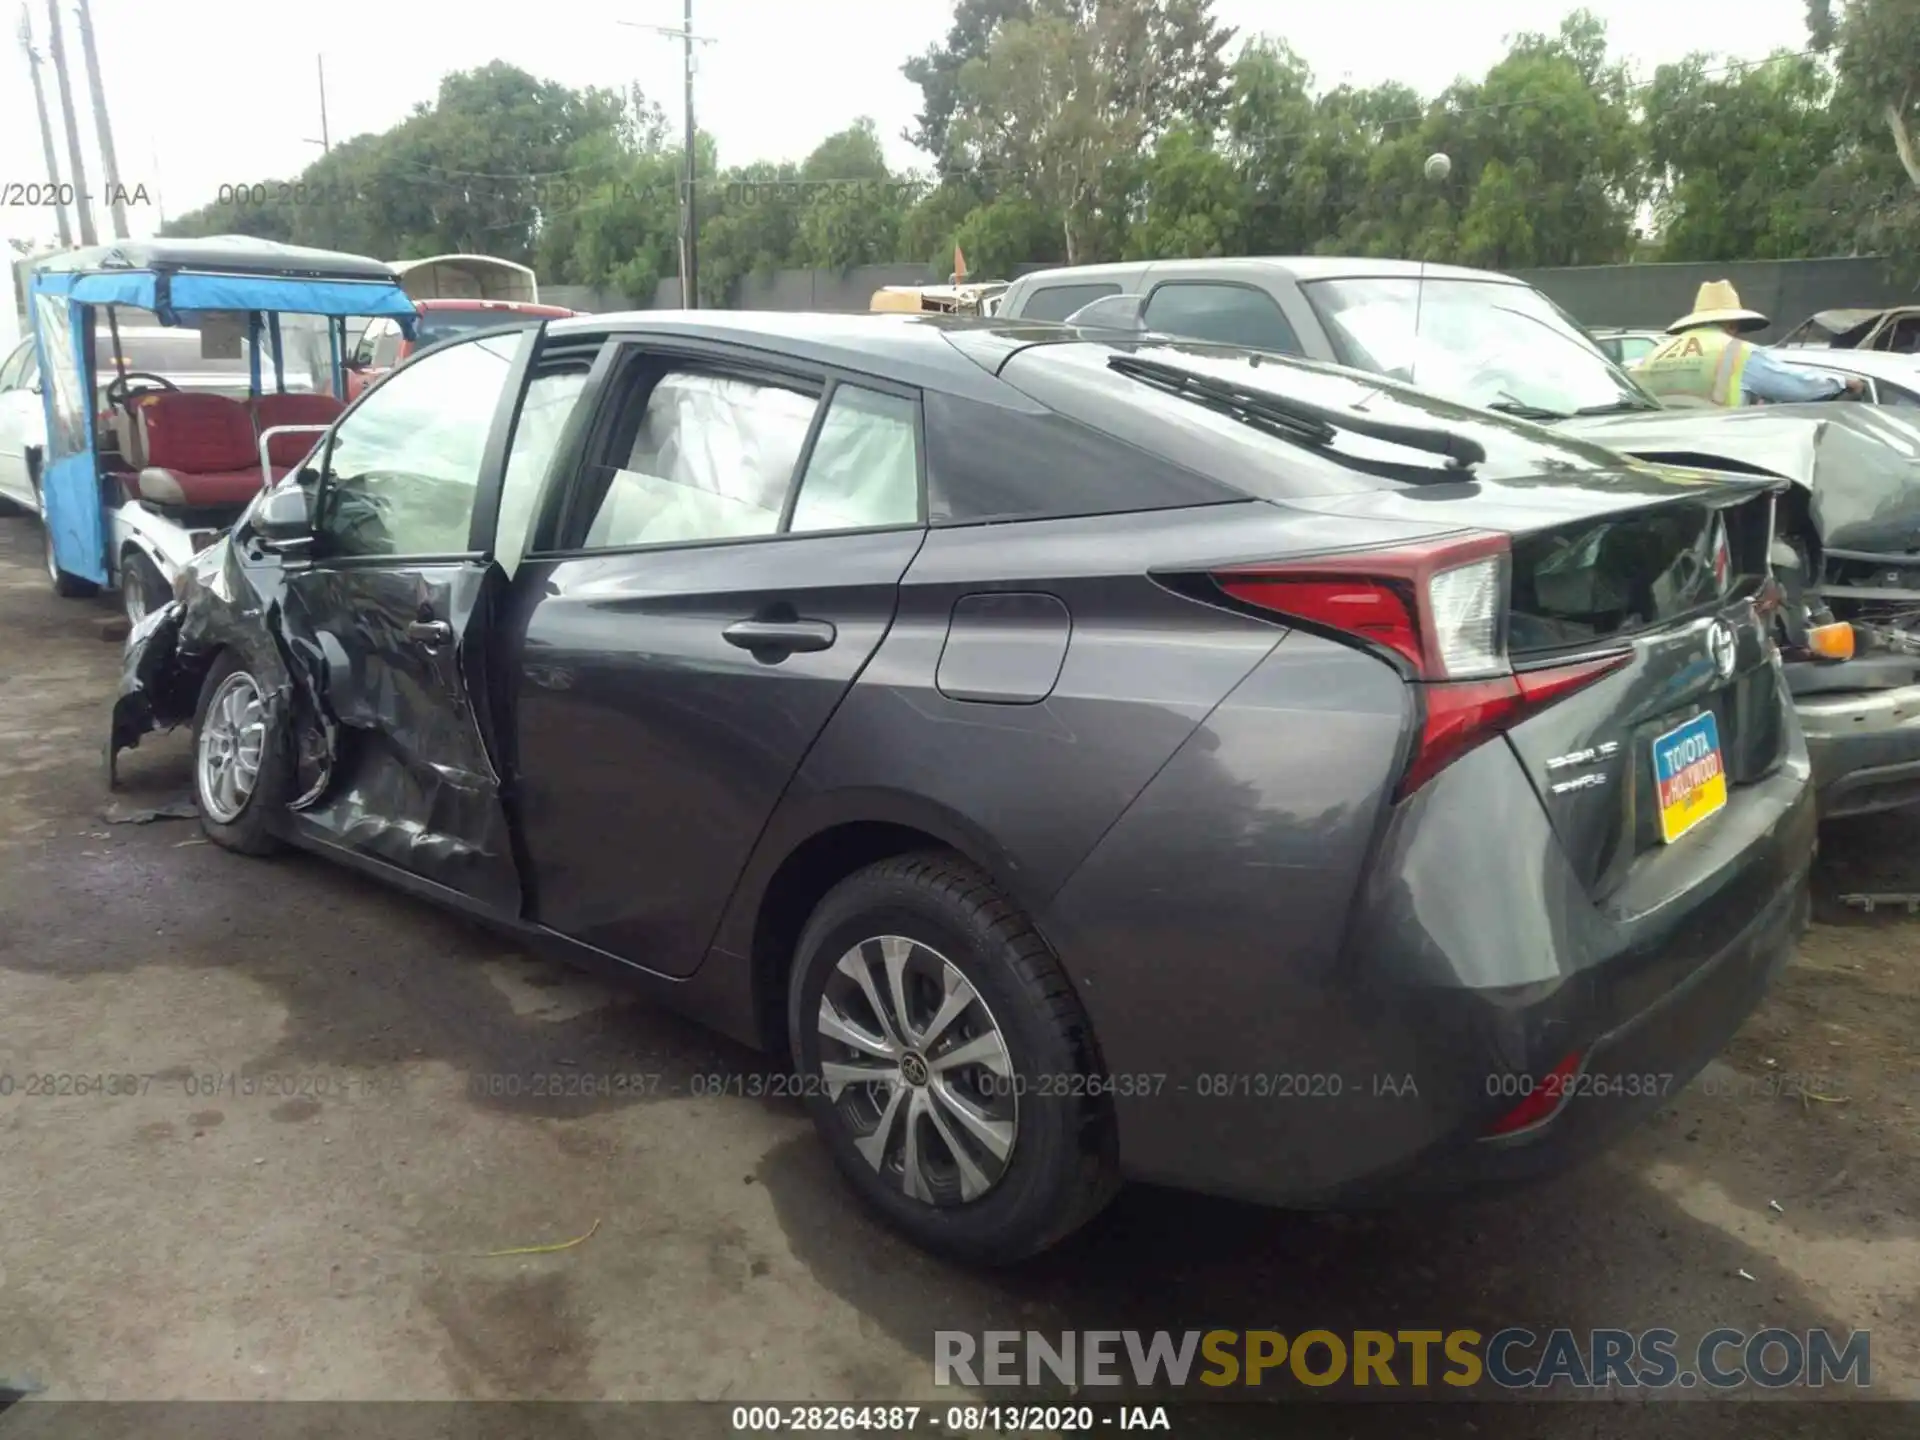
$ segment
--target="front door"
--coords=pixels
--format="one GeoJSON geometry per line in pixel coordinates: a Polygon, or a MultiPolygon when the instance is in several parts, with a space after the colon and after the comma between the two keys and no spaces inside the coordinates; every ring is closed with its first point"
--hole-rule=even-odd
{"type": "Polygon", "coordinates": [[[533,881],[530,914],[548,928],[655,971],[682,976],[698,966],[746,860],[790,779],[893,623],[898,584],[924,539],[917,394],[879,380],[763,370],[714,354],[699,356],[633,346],[609,366],[582,460],[522,564],[502,632],[501,684],[513,687],[518,813],[533,881]]]}
{"type": "Polygon", "coordinates": [[[500,402],[519,381],[535,332],[458,344],[397,372],[347,413],[329,439],[315,500],[312,556],[288,571],[287,630],[312,672],[320,707],[335,724],[333,775],[320,800],[298,818],[309,835],[443,886],[500,913],[518,915],[521,894],[484,715],[474,704],[485,626],[502,582],[490,569],[490,487],[496,487],[513,408],[500,402]]]}

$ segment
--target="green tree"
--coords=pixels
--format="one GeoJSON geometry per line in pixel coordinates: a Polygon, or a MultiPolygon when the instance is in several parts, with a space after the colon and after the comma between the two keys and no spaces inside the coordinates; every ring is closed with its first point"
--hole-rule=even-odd
{"type": "Polygon", "coordinates": [[[1843,145],[1844,123],[1832,108],[1832,77],[1820,62],[1802,55],[1778,54],[1755,66],[1732,67],[1712,56],[1698,55],[1658,68],[1645,97],[1647,153],[1664,260],[1794,258],[1817,252],[1830,228],[1815,199],[1822,177],[1843,145]]]}
{"type": "Polygon", "coordinates": [[[802,201],[796,257],[801,265],[842,271],[856,265],[889,262],[896,256],[906,206],[906,182],[889,170],[873,120],[863,117],[849,128],[826,139],[801,163],[802,201]]]}
{"type": "Polygon", "coordinates": [[[1246,206],[1250,191],[1232,161],[1205,136],[1189,128],[1179,128],[1164,135],[1141,168],[1136,191],[1140,211],[1126,240],[1124,259],[1218,256],[1241,253],[1247,234],[1246,206]]]}
{"type": "Polygon", "coordinates": [[[1226,66],[1220,52],[1232,35],[1213,20],[1210,0],[1050,0],[1029,19],[998,24],[984,55],[968,60],[959,70],[958,97],[946,139],[976,167],[1003,178],[1018,177],[1028,198],[1060,215],[1062,242],[1069,264],[1095,257],[1086,243],[1101,233],[1101,202],[1125,193],[1111,171],[1126,167],[1175,125],[1195,119],[1207,121],[1219,111],[1226,66]]]}
{"type": "Polygon", "coordinates": [[[1904,274],[1920,272],[1920,105],[1920,7],[1903,0],[1807,0],[1811,44],[1831,60],[1836,78],[1832,109],[1844,136],[1832,163],[1814,190],[1814,206],[1824,219],[1829,250],[1887,254],[1904,274]]]}
{"type": "MultiPolygon", "coordinates": [[[[1020,263],[1056,264],[1070,263],[1065,252],[1061,221],[1057,212],[1034,200],[1011,193],[971,212],[954,236],[968,262],[970,273],[976,276],[1010,278],[1020,263]]],[[[947,268],[936,265],[936,270],[944,280],[947,268]]]]}
{"type": "Polygon", "coordinates": [[[586,135],[571,146],[567,174],[544,189],[538,214],[537,269],[549,281],[610,288],[642,304],[650,300],[660,280],[677,272],[682,156],[659,109],[636,93],[629,99],[629,121],[619,128],[586,135]]]}
{"type": "Polygon", "coordinates": [[[801,208],[798,165],[758,162],[722,173],[707,189],[707,201],[703,203],[699,243],[700,298],[703,304],[726,305],[741,279],[750,274],[764,274],[793,265],[799,239],[801,208]]]}
{"type": "MultiPolygon", "coordinates": [[[[959,75],[969,61],[985,57],[998,27],[1008,21],[1032,19],[1035,0],[958,0],[946,40],[907,60],[901,72],[922,91],[921,109],[914,125],[903,136],[933,158],[942,181],[950,181],[968,165],[964,151],[950,142],[950,130],[960,98],[959,75]]],[[[980,194],[981,201],[991,198],[991,185],[980,194]]]]}
{"type": "MultiPolygon", "coordinates": [[[[943,279],[951,272],[954,247],[962,227],[972,213],[986,202],[981,190],[964,177],[950,180],[925,190],[902,217],[897,248],[899,258],[912,261],[926,260],[933,275],[943,279]]],[[[969,251],[967,255],[970,272],[983,275],[997,273],[980,269],[980,258],[969,251]]],[[[1016,261],[1030,258],[1017,255],[1016,261]]]]}

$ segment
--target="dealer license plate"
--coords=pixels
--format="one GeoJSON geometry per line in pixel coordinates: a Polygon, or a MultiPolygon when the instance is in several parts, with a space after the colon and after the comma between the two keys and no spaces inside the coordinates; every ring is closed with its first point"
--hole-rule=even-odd
{"type": "Polygon", "coordinates": [[[1727,800],[1727,786],[1715,715],[1706,711],[1652,741],[1657,800],[1664,843],[1673,842],[1725,807],[1727,800]]]}

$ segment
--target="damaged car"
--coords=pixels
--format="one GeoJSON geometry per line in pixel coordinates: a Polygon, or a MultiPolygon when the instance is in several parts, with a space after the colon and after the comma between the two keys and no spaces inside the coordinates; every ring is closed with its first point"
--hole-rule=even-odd
{"type": "Polygon", "coordinates": [[[111,746],[191,724],[193,789],[207,836],[240,853],[300,844],[504,928],[556,957],[605,970],[780,1058],[768,1092],[801,1098],[848,1184],[920,1245],[975,1261],[1012,1261],[1054,1244],[1097,1211],[1124,1176],[1304,1207],[1518,1181],[1583,1159],[1666,1103],[1751,1014],[1806,922],[1815,817],[1809,760],[1769,635],[1771,513],[1784,484],[1658,467],[1405,387],[1222,345],[1097,341],[982,317],[702,313],[583,317],[453,339],[415,355],[355,401],[311,456],[184,571],[176,598],[132,632],[111,746]]]}
{"type": "MultiPolygon", "coordinates": [[[[1545,424],[1642,460],[1790,480],[1780,507],[1776,562],[1790,600],[1781,613],[1779,638],[1814,761],[1824,817],[1836,818],[1904,807],[1920,801],[1920,424],[1890,402],[1877,407],[1843,400],[1718,410],[1665,408],[1596,347],[1596,342],[1542,292],[1512,277],[1460,267],[1381,259],[1316,256],[1155,261],[1032,272],[1012,283],[1002,313],[1016,318],[1040,307],[1050,291],[1072,286],[1077,297],[1101,283],[1111,292],[1066,321],[1110,333],[1157,333],[1242,343],[1395,378],[1451,400],[1545,424]]],[[[1920,311],[1852,316],[1862,324],[1920,317],[1920,311]]]]}

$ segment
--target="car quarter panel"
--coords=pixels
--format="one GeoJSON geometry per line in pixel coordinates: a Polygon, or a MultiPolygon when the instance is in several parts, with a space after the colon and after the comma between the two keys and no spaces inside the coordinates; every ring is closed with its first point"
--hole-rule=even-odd
{"type": "MultiPolygon", "coordinates": [[[[1043,912],[1041,922],[1089,1012],[1109,1075],[1131,1078],[1114,1093],[1124,1168],[1144,1179],[1175,1177],[1227,1193],[1252,1193],[1281,1184],[1304,1192],[1407,1144],[1423,1123],[1412,1107],[1356,1110],[1361,1077],[1405,1068],[1418,1047],[1419,1008],[1384,1006],[1343,959],[1350,912],[1413,721],[1410,692],[1390,666],[1338,642],[1295,630],[1194,730],[1043,912]],[[1282,1074],[1314,1078],[1284,1097],[1254,1087],[1282,1074]]],[[[1543,851],[1552,841],[1512,760],[1502,757],[1516,784],[1487,793],[1489,814],[1504,801],[1522,805],[1543,851]]]]}
{"type": "MultiPolygon", "coordinates": [[[[1282,626],[1187,600],[1149,577],[1350,544],[1348,523],[1249,501],[1142,514],[934,529],[902,582],[899,610],[889,635],[803,764],[743,879],[715,945],[732,956],[750,955],[761,900],[780,863],[809,837],[832,825],[869,819],[918,826],[964,850],[1036,918],[1117,818],[1216,706],[1281,641],[1282,626]],[[1030,699],[1034,639],[1029,628],[1009,625],[1000,654],[1005,678],[995,683],[993,646],[976,631],[966,641],[971,694],[993,689],[1018,697],[1010,702],[956,698],[942,692],[938,677],[957,610],[969,630],[981,595],[1051,595],[1069,615],[1070,636],[1059,672],[1044,700],[1030,699]]],[[[1390,522],[1368,531],[1375,542],[1429,532],[1431,526],[1390,522]]]]}
{"type": "Polygon", "coordinates": [[[783,537],[761,543],[713,544],[523,562],[506,624],[502,681],[516,690],[513,763],[519,820],[532,879],[531,918],[562,935],[668,976],[696,969],[747,858],[793,773],[892,623],[897,584],[926,534],[914,529],[783,537]],[[729,626],[781,609],[833,628],[828,648],[763,659],[724,637],[729,626]]]}

